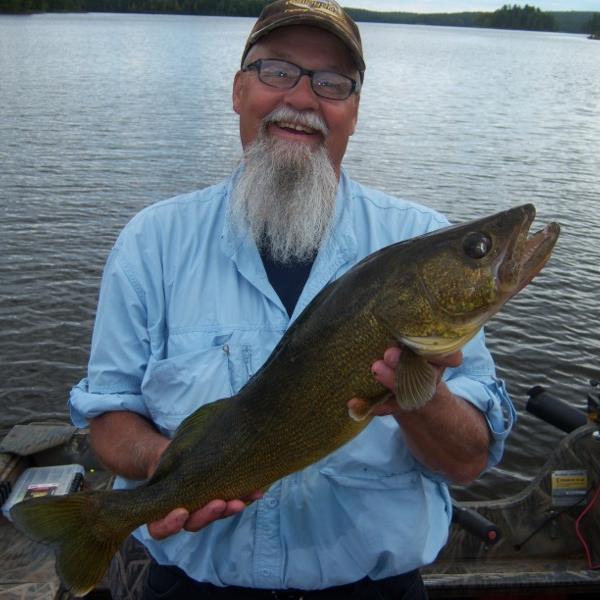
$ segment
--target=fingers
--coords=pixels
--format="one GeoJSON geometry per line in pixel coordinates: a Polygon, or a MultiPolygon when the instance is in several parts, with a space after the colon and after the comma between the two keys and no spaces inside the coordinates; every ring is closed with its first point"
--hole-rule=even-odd
{"type": "Polygon", "coordinates": [[[187,510],[183,508],[177,508],[169,513],[167,516],[160,520],[148,524],[148,531],[153,538],[157,540],[162,540],[173,534],[178,532],[182,529],[188,518],[189,514],[187,510]]]}
{"type": "MultiPolygon", "coordinates": [[[[402,351],[401,347],[390,347],[384,353],[383,359],[374,362],[371,369],[375,379],[387,388],[393,391],[395,379],[395,370],[399,362],[402,351]]],[[[440,381],[444,371],[447,368],[454,368],[461,365],[463,358],[461,350],[449,354],[430,358],[428,362],[433,365],[436,370],[438,383],[440,381]]]]}
{"type": "Polygon", "coordinates": [[[391,368],[395,369],[400,359],[402,351],[401,347],[389,347],[384,353],[383,359],[386,365],[391,368]]]}
{"type": "MultiPolygon", "coordinates": [[[[461,365],[463,360],[462,351],[459,350],[449,354],[429,358],[428,361],[433,365],[445,368],[455,368],[461,365]]],[[[402,351],[401,347],[390,347],[385,351],[383,359],[387,366],[393,369],[395,369],[400,359],[402,351]]]]}
{"type": "Polygon", "coordinates": [[[394,367],[390,366],[386,360],[379,360],[374,362],[371,369],[373,375],[376,380],[390,390],[394,390],[395,372],[394,367]]]}
{"type": "Polygon", "coordinates": [[[148,530],[151,536],[155,539],[160,540],[180,532],[183,528],[188,531],[197,531],[216,520],[235,513],[242,509],[246,505],[241,501],[232,501],[228,503],[223,500],[213,500],[204,506],[190,513],[185,508],[177,508],[172,511],[163,518],[148,525],[148,530]],[[241,509],[238,503],[241,503],[241,509]]]}
{"type": "Polygon", "coordinates": [[[218,519],[229,517],[240,512],[245,509],[247,505],[246,501],[238,499],[228,501],[218,500],[212,501],[204,507],[194,511],[184,525],[184,529],[191,532],[197,531],[208,525],[218,519]]]}
{"type": "Polygon", "coordinates": [[[244,498],[227,501],[217,499],[190,513],[184,508],[176,508],[162,519],[148,524],[148,531],[155,540],[162,540],[183,530],[194,532],[199,530],[218,519],[225,518],[240,512],[251,502],[259,499],[263,496],[262,492],[257,491],[244,498]]]}
{"type": "Polygon", "coordinates": [[[260,491],[256,491],[249,495],[242,498],[246,504],[248,504],[252,502],[260,499],[264,496],[264,492],[260,491]]]}

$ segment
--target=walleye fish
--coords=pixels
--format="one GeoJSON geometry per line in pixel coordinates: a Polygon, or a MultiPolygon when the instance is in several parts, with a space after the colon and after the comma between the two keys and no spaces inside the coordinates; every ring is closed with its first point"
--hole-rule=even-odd
{"type": "Polygon", "coordinates": [[[460,349],[508,299],[528,284],[547,262],[559,234],[559,225],[553,222],[528,239],[528,231],[536,213],[533,205],[523,205],[491,216],[391,245],[371,254],[337,280],[325,287],[291,326],[264,365],[237,395],[200,407],[181,424],[152,478],[134,490],[86,491],[62,497],[30,499],[14,506],[10,516],[17,527],[34,539],[55,545],[57,571],[66,587],[79,596],[85,594],[100,581],[112,557],[129,533],[141,525],[161,518],[177,506],[193,510],[216,498],[239,499],[323,458],[353,438],[368,425],[372,408],[386,398],[388,390],[374,380],[370,368],[391,344],[404,346],[397,372],[397,398],[400,406],[408,410],[420,407],[432,397],[435,389],[435,373],[426,359],[460,349]]]}

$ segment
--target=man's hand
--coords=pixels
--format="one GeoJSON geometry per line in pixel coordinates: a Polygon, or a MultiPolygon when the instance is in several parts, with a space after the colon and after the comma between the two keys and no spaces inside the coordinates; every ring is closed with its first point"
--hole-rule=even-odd
{"type": "Polygon", "coordinates": [[[416,459],[431,470],[444,475],[450,481],[464,485],[474,480],[486,466],[490,439],[490,433],[483,414],[471,403],[453,394],[441,377],[447,367],[458,367],[462,362],[462,353],[459,351],[446,356],[430,360],[437,374],[437,384],[435,393],[429,402],[421,407],[410,411],[402,410],[398,405],[394,396],[395,382],[395,369],[401,356],[402,348],[392,347],[385,351],[383,359],[372,364],[372,371],[375,379],[390,390],[390,398],[374,408],[372,414],[377,416],[392,415],[402,428],[404,438],[411,452],[416,459]]]}
{"type": "MultiPolygon", "coordinates": [[[[395,387],[395,371],[401,356],[402,349],[398,347],[390,347],[385,351],[383,359],[375,362],[372,366],[372,372],[376,380],[389,389],[392,393],[387,401],[379,405],[373,410],[372,414],[379,416],[394,414],[401,410],[396,401],[393,394],[395,387]]],[[[451,354],[433,359],[429,361],[435,370],[437,377],[437,382],[436,393],[432,399],[440,394],[449,393],[444,383],[440,385],[444,370],[449,367],[459,367],[463,359],[461,350],[451,354]]]]}
{"type": "Polygon", "coordinates": [[[243,499],[239,499],[227,501],[217,499],[210,502],[204,506],[190,513],[184,508],[177,508],[172,511],[162,519],[148,524],[148,530],[151,536],[158,541],[183,530],[194,532],[199,530],[216,520],[227,517],[240,512],[245,508],[247,503],[260,499],[263,495],[262,492],[256,492],[243,499]]]}

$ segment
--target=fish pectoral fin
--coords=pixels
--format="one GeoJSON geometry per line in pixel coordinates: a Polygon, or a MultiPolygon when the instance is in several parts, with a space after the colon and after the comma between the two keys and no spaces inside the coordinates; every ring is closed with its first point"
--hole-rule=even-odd
{"type": "Polygon", "coordinates": [[[161,457],[158,467],[154,474],[148,483],[154,483],[171,473],[179,463],[183,454],[194,445],[212,421],[225,406],[225,402],[232,399],[226,398],[202,406],[192,413],[179,425],[171,442],[161,457]]]}
{"type": "Polygon", "coordinates": [[[429,401],[435,393],[437,382],[437,378],[435,370],[422,356],[418,355],[408,348],[404,347],[401,354],[400,360],[396,368],[396,375],[395,392],[398,405],[404,410],[413,410],[419,408],[429,401]]]}

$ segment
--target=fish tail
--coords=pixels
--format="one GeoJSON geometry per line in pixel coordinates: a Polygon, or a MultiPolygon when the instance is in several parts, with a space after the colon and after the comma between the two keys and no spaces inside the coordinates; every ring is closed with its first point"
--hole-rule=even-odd
{"type": "Polygon", "coordinates": [[[9,512],[13,523],[30,538],[54,546],[56,554],[56,570],[63,583],[74,595],[81,596],[87,593],[99,583],[107,569],[112,558],[134,526],[125,526],[116,509],[118,504],[109,500],[116,492],[98,491],[89,491],[58,497],[47,497],[30,499],[15,505],[9,512]]]}

